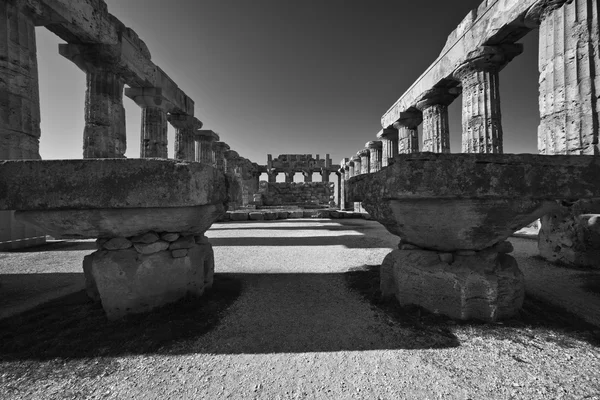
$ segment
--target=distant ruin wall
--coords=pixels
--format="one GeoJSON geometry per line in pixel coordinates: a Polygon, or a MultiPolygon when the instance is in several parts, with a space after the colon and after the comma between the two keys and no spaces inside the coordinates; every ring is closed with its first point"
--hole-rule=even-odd
{"type": "MultiPolygon", "coordinates": [[[[263,193],[263,202],[265,206],[283,205],[318,204],[327,205],[334,200],[334,183],[330,182],[309,182],[305,183],[268,183],[267,191],[263,193]]],[[[267,182],[263,182],[262,186],[267,182]]]]}

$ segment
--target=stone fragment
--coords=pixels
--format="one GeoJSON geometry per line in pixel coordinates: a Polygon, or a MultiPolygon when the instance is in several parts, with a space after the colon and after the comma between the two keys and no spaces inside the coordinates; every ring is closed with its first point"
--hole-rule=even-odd
{"type": "Polygon", "coordinates": [[[296,211],[291,211],[288,216],[288,218],[303,218],[304,213],[303,212],[302,210],[294,210],[296,211]]]}
{"type": "Polygon", "coordinates": [[[264,219],[267,220],[276,220],[278,217],[278,213],[276,212],[265,212],[264,215],[264,219]]]}
{"type": "Polygon", "coordinates": [[[171,251],[171,254],[173,258],[178,258],[187,256],[188,252],[188,249],[179,249],[171,251]]]}
{"type": "Polygon", "coordinates": [[[398,244],[400,250],[420,250],[420,248],[419,247],[412,244],[399,242],[399,246],[398,244]]]}
{"type": "Polygon", "coordinates": [[[452,264],[454,260],[454,257],[452,253],[440,253],[438,254],[440,261],[444,262],[448,264],[452,264]]]}
{"type": "Polygon", "coordinates": [[[173,242],[177,240],[180,236],[179,233],[170,232],[166,232],[162,234],[161,233],[160,238],[161,240],[169,242],[173,242]]]}
{"type": "Polygon", "coordinates": [[[104,249],[109,250],[119,250],[126,249],[132,246],[132,242],[127,239],[128,238],[120,237],[110,239],[103,244],[104,249]]]}
{"type": "Polygon", "coordinates": [[[340,217],[340,213],[337,211],[332,211],[328,214],[330,214],[330,218],[335,219],[339,219],[340,217]]]}
{"type": "Polygon", "coordinates": [[[279,211],[277,214],[278,219],[287,219],[288,217],[288,212],[284,211],[279,211]]]}
{"type": "Polygon", "coordinates": [[[146,255],[155,253],[169,249],[169,243],[162,241],[158,241],[150,244],[137,243],[133,245],[138,253],[146,255]]]}
{"type": "Polygon", "coordinates": [[[189,235],[187,236],[183,236],[179,238],[175,241],[169,244],[169,250],[187,249],[192,248],[196,244],[195,239],[193,235],[189,235]]]}
{"type": "Polygon", "coordinates": [[[227,212],[222,215],[223,219],[224,222],[232,220],[231,219],[231,213],[227,212]]]}
{"type": "Polygon", "coordinates": [[[130,239],[133,243],[137,243],[150,244],[155,242],[159,240],[159,235],[154,232],[148,232],[143,234],[134,236],[130,239]]]}
{"type": "Polygon", "coordinates": [[[111,240],[108,238],[98,238],[96,241],[96,247],[98,250],[103,248],[103,245],[109,240],[111,240]]]}
{"type": "Polygon", "coordinates": [[[261,212],[250,212],[249,215],[249,219],[252,220],[264,220],[265,218],[263,213],[261,212]]]}
{"type": "Polygon", "coordinates": [[[421,250],[395,250],[386,256],[381,267],[381,290],[384,297],[395,296],[401,305],[415,304],[435,313],[443,314],[452,318],[464,320],[475,319],[486,321],[495,321],[514,316],[522,306],[524,298],[524,278],[514,258],[506,254],[500,254],[492,260],[476,256],[467,257],[455,255],[452,265],[441,261],[438,252],[421,250]]]}
{"type": "Polygon", "coordinates": [[[204,235],[198,235],[194,236],[194,239],[197,244],[205,244],[209,243],[208,238],[204,235]]]}
{"type": "Polygon", "coordinates": [[[245,212],[233,212],[229,214],[232,221],[244,221],[249,219],[249,213],[245,212]]]}
{"type": "Polygon", "coordinates": [[[312,218],[316,217],[318,212],[315,210],[305,210],[304,209],[302,218],[312,218]]]}

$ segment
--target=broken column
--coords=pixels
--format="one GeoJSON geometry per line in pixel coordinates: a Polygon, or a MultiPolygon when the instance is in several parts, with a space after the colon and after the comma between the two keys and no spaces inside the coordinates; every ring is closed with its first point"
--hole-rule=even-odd
{"type": "Polygon", "coordinates": [[[192,116],[181,114],[176,114],[170,113],[167,118],[168,122],[175,128],[175,159],[191,161],[195,161],[196,158],[195,153],[195,132],[203,126],[202,122],[192,116]]]}
{"type": "Polygon", "coordinates": [[[398,154],[398,129],[386,128],[388,129],[383,129],[377,134],[377,138],[381,140],[382,144],[382,157],[381,166],[385,167],[389,165],[389,160],[394,158],[394,156],[398,154]]]}
{"type": "Polygon", "coordinates": [[[457,89],[452,90],[445,88],[436,88],[427,92],[416,106],[423,112],[423,142],[422,151],[427,152],[446,153],[450,153],[450,141],[448,111],[448,105],[456,98],[459,93],[457,89]]]}
{"type": "Polygon", "coordinates": [[[199,130],[195,132],[196,150],[196,161],[204,164],[214,166],[215,164],[215,156],[213,147],[213,143],[219,140],[219,135],[211,130],[199,130]]]}
{"type": "Polygon", "coordinates": [[[398,154],[407,154],[419,152],[418,131],[418,127],[422,121],[422,114],[416,110],[401,113],[401,118],[393,124],[393,127],[398,130],[398,154]]]}
{"type": "Polygon", "coordinates": [[[382,157],[382,141],[371,141],[366,143],[366,146],[369,152],[369,161],[370,163],[369,172],[376,172],[381,169],[382,157]]]}
{"type": "MultiPolygon", "coordinates": [[[[529,16],[539,24],[539,70],[540,74],[539,101],[541,118],[538,130],[538,149],[541,154],[600,155],[599,134],[599,111],[598,98],[600,70],[600,55],[597,50],[600,33],[596,2],[574,0],[569,2],[559,1],[533,9],[529,16]]],[[[600,268],[600,201],[561,202],[559,210],[541,218],[541,227],[538,240],[540,255],[547,260],[573,266],[600,268]]]]}
{"type": "Polygon", "coordinates": [[[162,94],[162,88],[133,87],[125,89],[125,95],[132,99],[136,104],[142,108],[140,148],[140,158],[147,158],[154,157],[163,158],[168,158],[167,135],[168,124],[167,123],[167,112],[171,111],[172,105],[162,94]]]}
{"type": "Polygon", "coordinates": [[[500,46],[484,46],[469,54],[471,58],[453,72],[453,77],[461,82],[463,99],[462,112],[463,131],[462,136],[462,153],[503,153],[503,136],[501,118],[499,79],[499,72],[511,60],[522,52],[523,47],[520,43],[500,46]]]}

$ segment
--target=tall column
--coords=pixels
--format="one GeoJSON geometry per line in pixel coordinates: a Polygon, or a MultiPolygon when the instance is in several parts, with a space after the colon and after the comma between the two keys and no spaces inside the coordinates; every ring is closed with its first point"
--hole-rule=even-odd
{"type": "Polygon", "coordinates": [[[302,171],[302,173],[304,177],[304,181],[305,183],[310,182],[312,182],[312,171],[308,170],[309,171],[302,171]]]}
{"type": "Polygon", "coordinates": [[[382,146],[383,146],[381,141],[371,141],[366,143],[366,146],[369,152],[369,172],[371,173],[379,171],[381,169],[382,155],[382,146]]]}
{"type": "Polygon", "coordinates": [[[347,183],[349,172],[349,168],[347,164],[350,160],[347,158],[343,158],[340,163],[340,183],[341,181],[340,190],[340,199],[339,203],[340,210],[346,209],[347,205],[347,183]]]}
{"type": "Polygon", "coordinates": [[[199,130],[195,132],[196,150],[196,161],[208,165],[215,166],[215,156],[213,147],[213,143],[220,139],[218,134],[211,130],[199,130]]]}
{"type": "MultiPolygon", "coordinates": [[[[40,159],[39,150],[40,126],[40,111],[35,26],[29,14],[20,7],[23,2],[7,1],[0,1],[0,160],[21,159],[40,159]]],[[[0,251],[45,243],[45,233],[14,219],[14,211],[0,211],[0,251]]]]}
{"type": "Polygon", "coordinates": [[[203,123],[193,116],[178,114],[169,114],[167,118],[168,120],[175,129],[175,159],[182,160],[195,161],[195,132],[202,127],[203,123]]]}
{"type": "Polygon", "coordinates": [[[286,171],[285,174],[285,181],[286,183],[290,183],[294,182],[294,178],[295,172],[293,171],[286,171]]]}
{"type": "Polygon", "coordinates": [[[407,154],[419,152],[418,133],[418,127],[422,121],[422,113],[415,111],[402,112],[400,119],[392,125],[393,127],[398,130],[398,154],[407,154]]]}
{"type": "Polygon", "coordinates": [[[342,198],[343,189],[342,185],[343,179],[343,172],[341,168],[339,170],[335,172],[337,179],[337,183],[336,188],[337,194],[338,208],[342,209],[342,203],[343,199],[342,198]]]}
{"type": "Polygon", "coordinates": [[[434,88],[426,93],[421,101],[417,104],[417,108],[421,110],[423,115],[423,140],[422,151],[426,152],[445,153],[450,153],[450,138],[449,129],[448,106],[460,93],[460,89],[456,88],[449,89],[447,88],[434,88]]]}
{"type": "Polygon", "coordinates": [[[359,154],[361,159],[360,166],[360,173],[363,174],[368,174],[370,171],[370,152],[368,148],[366,148],[361,150],[357,153],[359,154]]]}
{"type": "Polygon", "coordinates": [[[541,119],[538,131],[538,149],[541,154],[567,154],[600,155],[599,132],[599,110],[598,99],[600,88],[600,54],[598,50],[598,42],[600,33],[597,1],[572,0],[560,8],[549,7],[542,11],[539,35],[539,69],[540,75],[539,102],[541,119]]]}
{"type": "Polygon", "coordinates": [[[8,1],[0,1],[0,155],[0,159],[39,159],[40,113],[38,74],[35,28],[32,18],[19,7],[20,2],[8,1]]]}
{"type": "Polygon", "coordinates": [[[215,164],[216,168],[220,171],[225,172],[225,152],[229,150],[230,146],[224,142],[217,141],[213,145],[215,156],[215,164]]]}
{"type": "Polygon", "coordinates": [[[393,159],[398,153],[398,129],[388,128],[387,129],[383,129],[377,134],[377,138],[381,140],[382,144],[382,157],[381,166],[384,167],[388,166],[390,163],[390,159],[393,159]]]}
{"type": "Polygon", "coordinates": [[[268,177],[268,182],[271,183],[276,183],[276,177],[277,179],[278,172],[273,169],[267,171],[268,177]]]}
{"type": "Polygon", "coordinates": [[[326,168],[321,168],[319,172],[321,176],[321,181],[324,182],[329,182],[330,179],[330,175],[329,177],[331,171],[328,168],[324,167],[326,168]]]}
{"type": "Polygon", "coordinates": [[[462,153],[503,153],[503,135],[501,121],[499,82],[499,71],[516,56],[522,52],[523,47],[520,43],[512,45],[492,46],[483,46],[476,52],[470,53],[474,55],[454,72],[454,77],[461,82],[463,94],[462,119],[463,130],[462,137],[462,153]]]}
{"type": "Polygon", "coordinates": [[[350,159],[353,163],[351,166],[351,176],[361,175],[362,171],[362,159],[359,152],[354,156],[350,159]]]}
{"type": "Polygon", "coordinates": [[[171,103],[163,97],[161,88],[137,88],[129,88],[125,90],[125,95],[129,97],[142,108],[140,147],[140,158],[156,157],[161,158],[168,158],[167,135],[167,112],[172,109],[171,103]]]}

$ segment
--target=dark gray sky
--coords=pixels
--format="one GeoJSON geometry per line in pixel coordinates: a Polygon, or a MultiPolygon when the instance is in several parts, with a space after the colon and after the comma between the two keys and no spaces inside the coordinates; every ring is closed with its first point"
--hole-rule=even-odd
{"type": "MultiPolygon", "coordinates": [[[[380,117],[437,57],[450,33],[470,10],[479,6],[480,0],[364,1],[318,0],[287,1],[281,0],[107,0],[109,11],[138,33],[150,48],[153,61],[169,74],[196,103],[196,116],[241,155],[261,164],[266,164],[266,154],[330,154],[336,164],[343,157],[352,156],[381,129],[380,117]]],[[[42,137],[41,152],[43,158],[81,158],[85,75],[71,63],[58,55],[57,46],[61,41],[43,28],[38,28],[38,47],[42,117],[42,137]]],[[[524,39],[525,52],[501,73],[501,94],[506,153],[537,153],[537,32],[533,32],[524,39]]],[[[125,97],[128,133],[128,157],[139,157],[140,109],[125,97]]],[[[460,98],[450,107],[452,152],[460,152],[460,98]]],[[[173,157],[173,130],[170,126],[169,157],[173,157]]]]}

